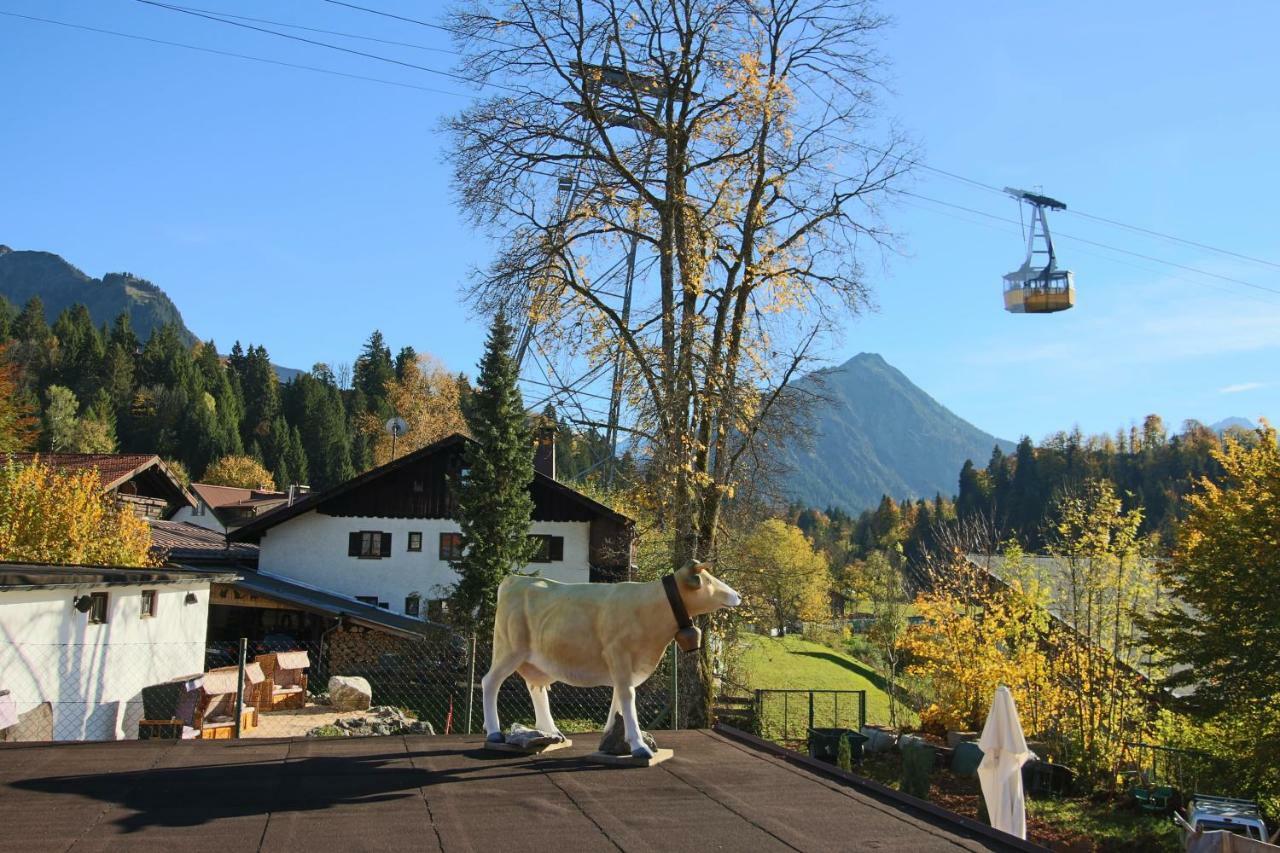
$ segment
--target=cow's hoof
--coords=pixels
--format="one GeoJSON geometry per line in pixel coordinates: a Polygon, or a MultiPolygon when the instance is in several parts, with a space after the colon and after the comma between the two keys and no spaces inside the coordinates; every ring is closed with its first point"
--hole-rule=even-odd
{"type": "Polygon", "coordinates": [[[654,753],[646,746],[642,746],[632,750],[631,754],[632,758],[644,760],[651,759],[654,757],[654,753]]]}
{"type": "Polygon", "coordinates": [[[505,743],[505,738],[501,731],[491,733],[486,736],[486,743],[505,743]]]}

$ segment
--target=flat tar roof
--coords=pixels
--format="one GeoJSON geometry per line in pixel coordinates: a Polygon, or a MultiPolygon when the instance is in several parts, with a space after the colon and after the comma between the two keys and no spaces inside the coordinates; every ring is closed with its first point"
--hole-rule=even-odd
{"type": "Polygon", "coordinates": [[[598,735],[580,735],[573,747],[534,758],[482,751],[479,735],[219,741],[134,741],[107,743],[0,744],[0,850],[44,851],[119,849],[321,851],[365,849],[419,851],[719,851],[931,851],[1040,849],[1009,838],[975,831],[941,815],[918,810],[800,766],[741,739],[703,730],[654,733],[661,745],[675,749],[674,759],[649,769],[608,768],[584,762],[598,735]]]}

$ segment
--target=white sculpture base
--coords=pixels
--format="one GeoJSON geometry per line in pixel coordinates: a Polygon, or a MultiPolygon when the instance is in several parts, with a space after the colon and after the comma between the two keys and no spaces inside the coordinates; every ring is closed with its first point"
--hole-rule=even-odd
{"type": "Polygon", "coordinates": [[[524,747],[516,744],[493,742],[484,742],[484,749],[492,751],[529,755],[535,755],[571,747],[574,743],[570,738],[559,742],[530,747],[524,747]]]}
{"type": "Polygon", "coordinates": [[[624,767],[651,767],[666,761],[673,757],[674,753],[672,749],[659,748],[653,756],[648,758],[638,758],[628,755],[614,755],[601,752],[594,752],[584,756],[585,760],[611,766],[624,767]]]}

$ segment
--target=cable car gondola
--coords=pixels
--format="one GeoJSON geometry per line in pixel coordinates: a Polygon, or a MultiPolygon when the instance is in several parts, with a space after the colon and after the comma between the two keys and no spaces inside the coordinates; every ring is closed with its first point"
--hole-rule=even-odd
{"type": "Polygon", "coordinates": [[[1049,197],[1007,187],[1004,191],[1021,202],[1027,203],[1032,208],[1031,221],[1027,236],[1027,254],[1023,264],[1020,268],[1003,276],[1005,309],[1012,313],[1050,313],[1067,310],[1073,307],[1075,299],[1073,273],[1068,270],[1058,270],[1045,210],[1066,210],[1066,204],[1049,197]]]}

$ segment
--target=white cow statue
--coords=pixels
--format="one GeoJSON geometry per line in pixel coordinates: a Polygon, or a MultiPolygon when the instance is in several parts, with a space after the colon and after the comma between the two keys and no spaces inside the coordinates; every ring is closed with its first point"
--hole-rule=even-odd
{"type": "MultiPolygon", "coordinates": [[[[679,605],[669,600],[662,580],[645,583],[561,583],[539,577],[508,576],[498,588],[491,667],[482,680],[485,730],[488,742],[504,741],[497,710],[498,689],[513,672],[519,672],[527,684],[535,714],[535,728],[550,734],[560,735],[551,716],[548,691],[551,683],[560,682],[583,687],[612,686],[613,697],[608,720],[620,712],[625,728],[625,738],[636,759],[653,756],[642,739],[635,703],[635,688],[649,678],[680,627],[675,611],[679,605]]],[[[675,587],[689,618],[740,604],[740,595],[705,569],[707,564],[690,561],[674,573],[675,587]]]]}

